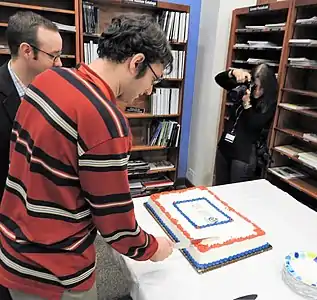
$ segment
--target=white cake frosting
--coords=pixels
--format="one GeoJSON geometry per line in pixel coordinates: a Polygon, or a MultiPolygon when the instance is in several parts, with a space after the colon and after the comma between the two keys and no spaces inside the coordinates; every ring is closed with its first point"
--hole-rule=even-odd
{"type": "Polygon", "coordinates": [[[248,256],[252,251],[257,252],[263,250],[269,246],[266,240],[266,236],[263,230],[236,211],[211,192],[205,188],[199,187],[178,191],[152,195],[146,205],[163,226],[179,241],[194,240],[201,240],[197,245],[193,245],[186,249],[186,253],[194,264],[202,266],[209,266],[215,263],[224,263],[244,256],[248,256]]]}

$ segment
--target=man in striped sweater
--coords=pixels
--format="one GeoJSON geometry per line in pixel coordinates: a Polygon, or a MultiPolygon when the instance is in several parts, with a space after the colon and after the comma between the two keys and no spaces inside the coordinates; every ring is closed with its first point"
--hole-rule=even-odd
{"type": "Polygon", "coordinates": [[[156,238],[142,230],[136,220],[128,183],[127,164],[131,147],[131,137],[129,125],[123,114],[116,105],[116,98],[128,102],[144,94],[150,94],[154,84],[161,80],[164,70],[170,69],[173,60],[168,42],[161,28],[146,15],[127,15],[114,18],[108,28],[100,37],[98,49],[99,58],[90,65],[81,64],[75,69],[53,68],[39,75],[28,88],[18,111],[13,127],[10,151],[10,167],[0,211],[0,283],[9,288],[13,300],[40,299],[58,300],[79,299],[96,300],[95,277],[95,250],[93,244],[98,230],[104,238],[115,250],[135,260],[162,261],[172,253],[173,245],[167,238],[156,238]]]}

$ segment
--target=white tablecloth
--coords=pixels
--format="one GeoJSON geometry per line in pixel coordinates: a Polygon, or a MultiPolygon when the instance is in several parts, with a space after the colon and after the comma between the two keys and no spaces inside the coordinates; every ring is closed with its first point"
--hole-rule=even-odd
{"type": "MultiPolygon", "coordinates": [[[[317,251],[317,213],[297,201],[289,195],[275,187],[265,180],[258,180],[249,182],[214,187],[210,188],[225,201],[258,225],[267,233],[267,240],[273,246],[273,250],[260,254],[203,274],[198,274],[180,252],[176,250],[168,259],[160,263],[144,262],[138,262],[127,259],[128,264],[135,276],[138,283],[138,292],[135,300],[190,300],[199,299],[230,300],[248,294],[258,294],[257,300],[297,300],[304,299],[290,290],[283,282],[281,276],[281,271],[284,257],[290,252],[304,250],[317,251]]],[[[157,236],[161,236],[165,233],[146,210],[143,205],[147,198],[135,199],[135,209],[138,222],[145,230],[157,236]]]]}

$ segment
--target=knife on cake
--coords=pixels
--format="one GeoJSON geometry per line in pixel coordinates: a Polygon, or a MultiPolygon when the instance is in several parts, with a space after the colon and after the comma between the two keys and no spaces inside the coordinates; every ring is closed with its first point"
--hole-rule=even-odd
{"type": "Polygon", "coordinates": [[[258,297],[257,296],[256,294],[249,294],[251,295],[247,295],[237,298],[233,299],[235,300],[254,300],[258,297]]]}
{"type": "Polygon", "coordinates": [[[221,238],[217,236],[215,236],[213,237],[201,239],[195,239],[182,241],[174,243],[174,244],[173,248],[176,249],[181,250],[179,249],[184,249],[188,248],[193,245],[196,244],[200,243],[203,240],[207,240],[211,241],[218,240],[221,238]]]}

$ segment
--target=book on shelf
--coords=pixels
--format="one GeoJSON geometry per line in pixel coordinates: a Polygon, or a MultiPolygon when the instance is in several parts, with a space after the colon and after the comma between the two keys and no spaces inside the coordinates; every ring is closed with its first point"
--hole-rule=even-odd
{"type": "Polygon", "coordinates": [[[85,42],[84,45],[84,61],[86,64],[90,64],[93,61],[98,58],[98,52],[97,54],[98,45],[96,42],[95,44],[93,40],[88,41],[90,42],[85,42]]]}
{"type": "Polygon", "coordinates": [[[304,133],[303,135],[303,139],[317,143],[317,134],[315,133],[304,133]]]}
{"type": "Polygon", "coordinates": [[[143,160],[139,159],[141,160],[132,160],[128,162],[128,174],[129,176],[136,175],[144,175],[148,173],[150,171],[162,171],[174,168],[176,166],[170,162],[166,160],[155,161],[147,162],[143,160]]]}
{"type": "Polygon", "coordinates": [[[132,197],[136,197],[145,196],[150,194],[154,192],[160,192],[165,190],[173,186],[174,182],[166,176],[162,175],[155,175],[157,176],[139,179],[129,180],[130,192],[132,197]]]}
{"type": "Polygon", "coordinates": [[[283,145],[281,146],[277,146],[273,149],[275,149],[288,155],[292,157],[299,157],[297,156],[301,153],[307,152],[307,150],[302,147],[295,145],[283,145]]]}
{"type": "Polygon", "coordinates": [[[142,160],[130,160],[128,163],[128,175],[137,175],[146,174],[150,169],[150,164],[142,160]]]}
{"type": "Polygon", "coordinates": [[[150,171],[164,170],[171,169],[175,167],[171,162],[165,160],[161,160],[163,161],[151,162],[149,163],[150,171]]]}
{"type": "Polygon", "coordinates": [[[83,24],[84,32],[87,33],[94,34],[98,33],[99,29],[99,8],[92,3],[88,1],[83,1],[82,5],[83,9],[83,20],[84,26],[83,24]]]}
{"type": "Polygon", "coordinates": [[[150,100],[151,112],[153,115],[159,115],[178,114],[179,110],[179,104],[180,92],[179,88],[156,88],[152,95],[151,96],[150,100]]]}
{"type": "Polygon", "coordinates": [[[164,188],[169,187],[174,185],[173,181],[166,176],[158,176],[153,178],[147,179],[147,178],[142,180],[142,183],[146,190],[150,190],[160,188],[164,188]]]}
{"type": "Polygon", "coordinates": [[[180,124],[177,123],[179,122],[173,121],[167,121],[163,120],[165,121],[158,121],[154,126],[152,137],[151,137],[148,145],[153,146],[175,147],[177,147],[179,143],[180,128],[180,124]]]}
{"type": "Polygon", "coordinates": [[[172,50],[173,62],[173,68],[171,73],[165,76],[165,78],[182,79],[183,79],[184,75],[185,59],[186,52],[184,51],[172,50]]]}
{"type": "Polygon", "coordinates": [[[317,109],[317,105],[310,105],[300,104],[284,103],[280,103],[279,106],[287,109],[296,110],[310,110],[317,109]]]}
{"type": "Polygon", "coordinates": [[[282,166],[280,167],[276,167],[268,168],[269,171],[277,176],[282,178],[285,179],[292,179],[308,177],[306,176],[308,175],[292,167],[286,166],[282,166]]]}
{"type": "Polygon", "coordinates": [[[189,19],[189,13],[184,12],[164,11],[161,16],[158,19],[160,25],[166,34],[167,38],[171,41],[181,43],[186,43],[188,39],[189,19]]]}

